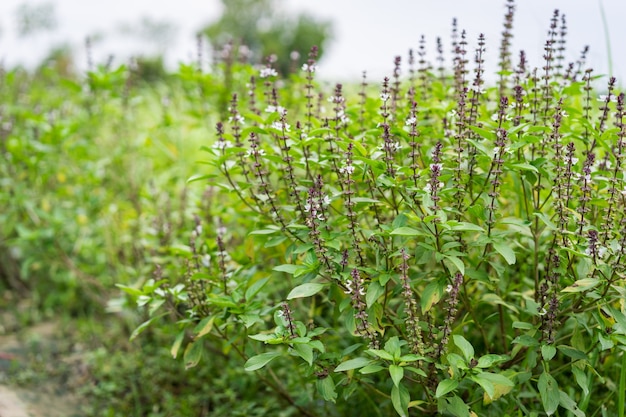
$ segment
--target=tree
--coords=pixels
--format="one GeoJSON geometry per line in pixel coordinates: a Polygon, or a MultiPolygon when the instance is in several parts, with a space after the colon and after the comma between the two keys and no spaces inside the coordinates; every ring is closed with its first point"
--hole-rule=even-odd
{"type": "Polygon", "coordinates": [[[200,31],[207,36],[214,50],[220,50],[225,44],[244,45],[250,49],[252,62],[259,62],[272,54],[276,56],[275,69],[284,74],[288,73],[293,66],[294,59],[300,65],[306,58],[308,52],[315,44],[319,49],[320,58],[326,43],[332,35],[332,26],[330,21],[321,21],[307,14],[301,14],[297,16],[289,16],[279,12],[282,0],[222,0],[224,9],[221,18],[200,31]],[[299,55],[293,55],[292,52],[298,52],[299,55]]]}

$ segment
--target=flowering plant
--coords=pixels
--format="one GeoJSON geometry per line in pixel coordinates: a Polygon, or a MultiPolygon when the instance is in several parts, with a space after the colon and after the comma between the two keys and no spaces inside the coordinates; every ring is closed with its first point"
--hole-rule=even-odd
{"type": "Polygon", "coordinates": [[[509,43],[513,4],[509,1],[497,85],[488,89],[483,78],[484,38],[480,36],[471,77],[465,33],[455,38],[453,75],[439,74],[422,58],[416,71],[411,53],[407,78],[401,78],[401,58],[396,58],[393,77],[371,88],[365,76],[359,90],[338,84],[328,96],[315,80],[315,49],[299,77],[280,83],[268,65],[257,74],[265,84],[247,83],[249,90],[233,93],[227,123],[218,123],[216,144],[205,149],[216,172],[201,178],[223,193],[226,203],[213,207],[211,222],[229,227],[214,235],[195,233],[190,260],[213,256],[216,262],[189,262],[181,279],[185,295],[162,280],[167,290],[143,295],[182,311],[182,330],[173,347],[174,356],[186,341],[184,357],[188,367],[198,365],[206,344],[217,343],[239,355],[246,371],[256,372],[269,389],[303,415],[360,415],[393,409],[400,415],[441,413],[454,416],[555,414],[559,408],[579,417],[598,408],[623,412],[626,387],[626,316],[624,312],[626,236],[624,177],[624,94],[614,92],[615,80],[610,78],[607,93],[596,110],[591,70],[584,70],[584,60],[563,67],[564,17],[554,12],[542,69],[530,68],[523,53],[516,68],[510,61],[509,43]],[[605,365],[620,362],[615,371],[605,365]]]}

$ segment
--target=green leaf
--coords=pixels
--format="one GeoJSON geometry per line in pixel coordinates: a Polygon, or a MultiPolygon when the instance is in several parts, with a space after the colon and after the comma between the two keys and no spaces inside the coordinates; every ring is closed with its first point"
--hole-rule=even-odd
{"type": "Polygon", "coordinates": [[[368,287],[366,295],[366,304],[368,308],[372,306],[377,299],[385,292],[385,288],[377,281],[372,281],[368,287]]]}
{"type": "Polygon", "coordinates": [[[310,345],[306,344],[295,344],[294,343],[293,348],[301,358],[305,360],[309,365],[310,366],[312,366],[313,360],[313,349],[310,345]]]}
{"type": "Polygon", "coordinates": [[[589,290],[595,287],[600,284],[600,280],[596,278],[585,278],[576,281],[571,285],[561,290],[562,292],[571,293],[581,292],[589,290]]]}
{"type": "Polygon", "coordinates": [[[185,335],[185,331],[183,329],[177,336],[170,350],[170,353],[175,360],[177,356],[183,341],[185,335]]]}
{"type": "Polygon", "coordinates": [[[300,285],[291,290],[287,297],[287,300],[298,298],[308,297],[316,294],[322,290],[327,284],[315,283],[306,283],[301,285],[300,285]]]}
{"type": "Polygon", "coordinates": [[[560,345],[556,348],[560,351],[567,356],[573,359],[577,360],[581,360],[588,361],[589,359],[585,353],[579,350],[569,346],[565,345],[560,345]]]}
{"type": "Polygon", "coordinates": [[[474,231],[483,232],[485,231],[482,227],[472,223],[466,222],[459,222],[451,220],[450,220],[446,223],[451,226],[451,230],[456,231],[474,231]]]}
{"type": "Polygon", "coordinates": [[[522,335],[517,337],[510,343],[515,344],[519,344],[523,346],[530,347],[532,347],[539,346],[539,342],[534,338],[528,335],[522,335]]]}
{"type": "Polygon", "coordinates": [[[256,230],[249,233],[249,235],[264,235],[276,233],[280,231],[279,227],[275,229],[268,229],[256,230]]]}
{"type": "Polygon", "coordinates": [[[483,378],[479,375],[471,375],[471,379],[483,388],[483,389],[488,396],[489,398],[493,398],[495,395],[495,388],[492,382],[485,378],[483,378]]]}
{"type": "Polygon", "coordinates": [[[436,281],[431,281],[425,288],[422,292],[420,299],[420,304],[422,312],[423,313],[429,312],[433,305],[440,301],[443,290],[442,282],[436,281]]]}
{"type": "Polygon", "coordinates": [[[163,313],[148,320],[143,323],[136,328],[132,333],[130,337],[131,341],[135,339],[135,338],[149,327],[153,322],[162,317],[167,313],[163,313]]]}
{"type": "Polygon", "coordinates": [[[189,369],[196,366],[202,358],[203,350],[203,341],[197,341],[189,344],[186,349],[184,355],[185,368],[189,369]]]}
{"type": "Polygon", "coordinates": [[[486,390],[483,398],[483,404],[489,404],[492,402],[509,393],[515,385],[513,381],[512,381],[502,374],[498,374],[486,372],[482,372],[477,375],[483,380],[489,381],[493,385],[494,391],[492,395],[488,394],[486,390]]]}
{"type": "Polygon", "coordinates": [[[538,383],[538,387],[541,399],[545,412],[549,415],[554,414],[558,407],[560,400],[560,395],[557,382],[553,377],[544,371],[539,378],[538,383]]]}
{"type": "Polygon", "coordinates": [[[135,288],[119,284],[114,284],[123,291],[134,297],[138,297],[140,296],[145,294],[142,290],[135,288]]]}
{"type": "Polygon", "coordinates": [[[247,371],[254,371],[262,368],[274,359],[282,355],[282,353],[278,352],[267,352],[252,357],[248,359],[244,365],[244,369],[247,371]]]}
{"type": "MultiPolygon", "coordinates": [[[[448,261],[454,265],[454,266],[458,271],[460,273],[465,276],[465,270],[463,261],[457,257],[451,256],[446,256],[443,261],[448,261]]],[[[454,270],[451,271],[454,272],[454,270]]]]}
{"type": "Polygon", "coordinates": [[[391,235],[406,236],[415,236],[424,235],[424,232],[419,230],[414,229],[409,227],[401,227],[394,230],[390,233],[391,235]]]}
{"type": "Polygon", "coordinates": [[[460,398],[457,396],[452,396],[454,397],[446,398],[447,405],[448,404],[446,408],[448,412],[449,412],[456,417],[470,417],[470,413],[468,405],[460,398]]]}
{"type": "Polygon", "coordinates": [[[292,275],[298,270],[302,268],[302,266],[301,265],[289,264],[285,264],[277,266],[271,270],[275,271],[284,272],[289,274],[292,275]]]}
{"type": "Polygon", "coordinates": [[[404,374],[404,368],[400,366],[391,364],[389,368],[389,372],[393,382],[396,387],[397,387],[403,378],[404,374]]]}
{"type": "Polygon", "coordinates": [[[487,354],[480,357],[478,360],[477,368],[488,368],[498,363],[506,361],[510,359],[510,357],[506,355],[487,354]]]}
{"type": "Polygon", "coordinates": [[[397,336],[393,336],[385,343],[384,350],[388,352],[392,355],[394,359],[400,357],[401,355],[401,347],[399,339],[397,336]]]}
{"type": "Polygon", "coordinates": [[[337,395],[335,388],[335,384],[332,377],[328,376],[321,379],[317,379],[316,383],[316,387],[318,392],[322,397],[326,401],[330,401],[334,403],[336,401],[337,395]]]}
{"type": "Polygon", "coordinates": [[[543,345],[542,347],[541,345],[541,350],[543,359],[547,361],[551,360],[556,354],[556,348],[552,345],[543,345]]]}
{"type": "Polygon", "coordinates": [[[388,369],[384,367],[379,365],[375,364],[368,365],[360,369],[359,372],[362,374],[367,374],[376,373],[386,369],[388,369]]]}
{"type": "Polygon", "coordinates": [[[341,363],[335,368],[334,372],[340,372],[364,367],[372,363],[373,361],[372,359],[364,358],[354,358],[356,359],[351,359],[341,363]]]}
{"type": "Polygon", "coordinates": [[[461,351],[466,361],[469,363],[474,356],[474,348],[463,336],[459,335],[453,335],[453,339],[454,343],[461,351]]]}
{"type": "Polygon", "coordinates": [[[458,387],[459,383],[457,380],[447,379],[444,380],[440,381],[437,387],[435,395],[437,399],[438,398],[442,397],[456,389],[458,387]]]}
{"type": "Polygon", "coordinates": [[[212,330],[213,324],[215,319],[215,315],[211,317],[206,317],[199,322],[196,326],[194,330],[195,338],[198,339],[207,334],[212,330]]]}
{"type": "Polygon", "coordinates": [[[559,391],[559,404],[564,408],[570,411],[577,417],[585,417],[585,413],[581,410],[579,408],[576,402],[572,399],[563,391],[559,391]]]}
{"type": "Polygon", "coordinates": [[[386,360],[393,361],[394,357],[388,352],[384,350],[370,349],[368,349],[367,352],[379,357],[380,358],[386,360]]]}
{"type": "Polygon", "coordinates": [[[403,384],[398,386],[394,385],[392,388],[391,395],[392,403],[395,409],[399,416],[406,417],[408,414],[408,407],[410,400],[410,395],[407,389],[403,384]]]}
{"type": "Polygon", "coordinates": [[[501,255],[502,255],[506,262],[510,265],[515,264],[516,260],[515,254],[513,250],[506,244],[498,242],[494,242],[493,245],[494,249],[501,255]]]}
{"type": "Polygon", "coordinates": [[[589,394],[590,390],[590,381],[587,375],[584,370],[575,365],[571,367],[572,372],[574,375],[577,383],[582,389],[585,396],[589,394]]]}
{"type": "Polygon", "coordinates": [[[269,282],[270,277],[268,277],[258,280],[248,287],[245,293],[245,299],[248,300],[252,300],[257,293],[269,282]]]}

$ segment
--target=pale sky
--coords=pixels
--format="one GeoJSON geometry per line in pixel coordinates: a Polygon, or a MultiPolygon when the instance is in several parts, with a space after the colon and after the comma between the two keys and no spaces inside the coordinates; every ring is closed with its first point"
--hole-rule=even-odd
{"type": "MultiPolygon", "coordinates": [[[[286,12],[308,11],[312,14],[335,22],[335,36],[320,66],[320,75],[334,80],[353,79],[366,70],[371,78],[376,79],[391,74],[394,55],[402,55],[405,59],[410,48],[417,48],[420,35],[425,34],[429,51],[434,51],[436,37],[441,36],[448,53],[452,18],[457,17],[460,29],[466,29],[470,52],[474,50],[479,33],[484,33],[487,39],[487,60],[493,64],[497,59],[505,5],[505,0],[284,0],[286,12]]],[[[178,27],[176,40],[166,51],[167,61],[173,66],[179,61],[190,61],[195,55],[196,44],[193,33],[204,24],[219,17],[220,0],[109,0],[105,2],[92,0],[0,0],[0,59],[10,66],[17,63],[32,64],[38,62],[50,46],[65,42],[76,48],[81,66],[84,61],[84,40],[87,35],[102,34],[102,40],[95,43],[93,50],[94,60],[102,62],[113,53],[121,63],[127,56],[147,49],[128,35],[114,34],[121,23],[132,24],[146,16],[156,21],[168,20],[178,27]],[[23,39],[16,37],[13,18],[16,7],[25,2],[32,4],[51,3],[55,5],[58,27],[56,31],[23,39]]],[[[542,67],[541,57],[551,16],[555,8],[566,15],[568,23],[568,61],[576,60],[585,45],[591,45],[588,64],[597,73],[608,74],[608,57],[605,30],[601,15],[601,3],[605,11],[612,50],[613,71],[619,80],[626,80],[626,25],[622,22],[626,14],[626,0],[518,0],[514,28],[514,50],[526,49],[532,67],[542,67]]]]}

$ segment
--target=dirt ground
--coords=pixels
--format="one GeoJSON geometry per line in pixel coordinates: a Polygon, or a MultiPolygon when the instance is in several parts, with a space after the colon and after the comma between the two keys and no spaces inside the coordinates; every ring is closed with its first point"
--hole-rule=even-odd
{"type": "Polygon", "coordinates": [[[71,369],[72,363],[68,362],[74,360],[70,357],[58,357],[53,359],[59,363],[44,363],[49,361],[49,353],[56,342],[55,337],[58,333],[58,324],[52,323],[43,323],[18,332],[12,332],[5,327],[4,334],[0,334],[0,417],[80,417],[79,397],[71,390],[71,385],[65,381],[61,384],[56,376],[46,377],[46,374],[55,375],[54,369],[71,369]],[[33,373],[29,370],[34,360],[38,363],[41,374],[33,373]],[[24,379],[18,385],[19,375],[24,379]]]}

